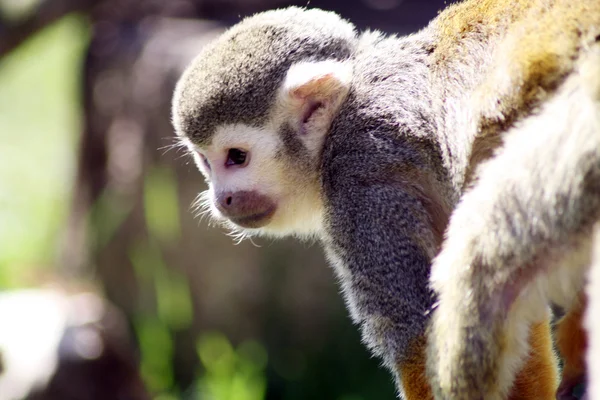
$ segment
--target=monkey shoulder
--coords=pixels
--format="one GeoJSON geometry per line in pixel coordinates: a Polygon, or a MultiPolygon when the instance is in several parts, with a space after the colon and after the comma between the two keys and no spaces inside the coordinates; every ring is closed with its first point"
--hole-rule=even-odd
{"type": "Polygon", "coordinates": [[[596,42],[600,31],[600,2],[583,0],[525,0],[499,1],[483,0],[458,3],[444,10],[429,26],[435,39],[431,62],[432,75],[441,87],[440,95],[450,93],[461,99],[459,112],[463,113],[464,119],[452,119],[449,129],[462,129],[469,132],[471,146],[465,182],[469,183],[476,165],[492,156],[494,151],[503,141],[502,137],[509,128],[530,115],[544,102],[551,97],[570,74],[576,69],[580,56],[596,42]],[[455,120],[462,121],[464,125],[454,124],[455,120]]]}

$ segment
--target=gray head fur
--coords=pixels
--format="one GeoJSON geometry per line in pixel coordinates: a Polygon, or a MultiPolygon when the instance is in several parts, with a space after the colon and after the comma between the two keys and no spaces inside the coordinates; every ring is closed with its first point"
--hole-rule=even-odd
{"type": "Polygon", "coordinates": [[[233,27],[205,49],[195,60],[180,80],[174,98],[174,122],[179,134],[185,134],[195,143],[202,146],[209,143],[215,127],[224,123],[240,123],[257,126],[264,122],[275,99],[274,93],[281,83],[290,66],[298,61],[345,60],[352,56],[358,40],[353,25],[333,13],[315,9],[308,10],[293,7],[288,9],[269,11],[247,18],[233,27]]]}

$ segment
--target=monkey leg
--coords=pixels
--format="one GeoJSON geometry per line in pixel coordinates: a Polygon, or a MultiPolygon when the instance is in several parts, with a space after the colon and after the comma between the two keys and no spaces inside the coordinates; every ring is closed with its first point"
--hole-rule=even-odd
{"type": "Polygon", "coordinates": [[[588,301],[585,314],[585,326],[588,338],[588,347],[586,352],[587,370],[588,379],[585,399],[590,400],[596,400],[600,399],[600,223],[596,227],[593,255],[586,291],[588,301]]]}
{"type": "MultiPolygon", "coordinates": [[[[529,341],[530,351],[525,363],[516,377],[509,396],[509,400],[544,400],[554,398],[557,389],[558,379],[557,361],[554,354],[550,324],[550,317],[540,322],[533,324],[530,330],[529,341]]],[[[425,338],[420,338],[413,347],[412,355],[406,360],[397,365],[403,381],[404,395],[406,400],[424,400],[433,399],[433,395],[426,375],[425,338]]]]}
{"type": "Polygon", "coordinates": [[[538,400],[553,399],[558,385],[558,365],[553,353],[549,322],[550,314],[541,296],[524,296],[513,302],[511,308],[502,304],[505,294],[465,302],[461,305],[454,303],[454,311],[449,311],[441,302],[433,316],[428,355],[428,370],[435,399],[468,400],[533,399],[538,400]],[[537,314],[537,320],[530,319],[537,314]]]}
{"type": "Polygon", "coordinates": [[[402,361],[397,363],[397,368],[403,388],[405,400],[429,400],[434,398],[426,374],[426,341],[425,336],[422,336],[412,345],[408,356],[402,361]]]}
{"type": "Polygon", "coordinates": [[[587,335],[583,327],[583,317],[587,303],[584,295],[582,294],[579,300],[559,322],[556,328],[555,335],[556,344],[563,361],[561,383],[557,393],[557,399],[572,399],[574,395],[573,392],[580,386],[585,384],[586,373],[585,356],[587,345],[587,335]]]}
{"type": "Polygon", "coordinates": [[[530,329],[529,340],[529,346],[530,350],[524,365],[516,377],[509,396],[509,400],[534,399],[553,399],[557,390],[558,380],[558,374],[557,361],[554,353],[552,341],[552,336],[550,324],[550,318],[533,324],[530,329]]]}

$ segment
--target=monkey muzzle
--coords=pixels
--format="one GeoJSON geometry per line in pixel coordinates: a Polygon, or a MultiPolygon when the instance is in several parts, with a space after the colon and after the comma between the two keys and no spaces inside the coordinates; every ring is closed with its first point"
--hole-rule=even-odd
{"type": "Polygon", "coordinates": [[[270,198],[255,191],[227,191],[218,193],[215,200],[215,204],[220,213],[236,225],[246,228],[259,228],[267,225],[270,221],[276,209],[276,204],[270,198]]]}

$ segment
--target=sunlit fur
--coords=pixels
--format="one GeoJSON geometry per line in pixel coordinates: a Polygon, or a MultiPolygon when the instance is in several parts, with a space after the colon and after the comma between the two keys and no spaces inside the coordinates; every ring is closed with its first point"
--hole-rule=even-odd
{"type": "Polygon", "coordinates": [[[245,239],[251,239],[251,233],[249,230],[243,229],[231,223],[227,219],[222,217],[214,205],[214,202],[211,195],[213,190],[209,189],[202,192],[200,192],[192,204],[192,210],[196,217],[201,221],[207,219],[209,226],[214,225],[220,225],[229,230],[228,236],[232,237],[235,243],[238,244],[245,239]]]}
{"type": "MultiPolygon", "coordinates": [[[[563,225],[543,227],[556,216],[555,192],[574,200],[591,200],[575,189],[568,191],[546,183],[567,184],[584,175],[570,167],[583,148],[572,148],[570,154],[560,143],[548,150],[549,139],[566,132],[583,134],[591,119],[581,113],[591,99],[578,89],[594,85],[574,81],[574,92],[560,90],[581,71],[580,57],[596,47],[600,13],[597,0],[469,0],[451,5],[419,33],[401,38],[375,32],[357,33],[352,25],[329,12],[291,8],[261,13],[240,22],[213,43],[189,67],[178,84],[174,98],[174,124],[179,135],[189,137],[193,152],[202,152],[213,163],[209,193],[198,202],[211,210],[214,191],[234,188],[268,194],[278,205],[277,214],[267,227],[242,233],[318,235],[336,272],[352,319],[361,326],[363,342],[393,370],[401,394],[429,392],[424,386],[425,330],[430,322],[428,311],[434,300],[429,285],[430,265],[442,242],[451,211],[463,197],[451,229],[434,278],[434,287],[443,293],[430,351],[430,381],[440,399],[500,398],[507,393],[513,374],[527,355],[531,361],[540,355],[526,353],[527,318],[547,319],[546,297],[532,294],[513,299],[518,311],[506,320],[501,313],[479,317],[478,308],[501,306],[504,298],[493,291],[511,271],[486,278],[478,268],[468,268],[470,261],[487,261],[491,266],[507,261],[500,256],[518,248],[537,250],[540,236],[555,234],[573,238],[563,225]],[[222,170],[227,145],[251,146],[249,165],[222,170]],[[499,157],[493,150],[502,146],[505,135],[529,121],[511,146],[514,157],[499,157]],[[496,168],[486,176],[476,173],[483,185],[463,196],[467,187],[479,185],[473,178],[480,163],[491,158],[496,168]],[[484,257],[466,261],[459,255],[474,256],[467,243],[483,243],[484,257]],[[522,216],[500,237],[497,222],[522,216]],[[507,324],[499,341],[489,330],[507,324]],[[307,116],[323,94],[325,101],[307,121],[307,116]],[[491,194],[501,201],[497,208],[485,201],[491,194]],[[265,172],[263,177],[249,177],[244,170],[265,172]],[[528,222],[542,230],[528,236],[528,222]],[[511,200],[532,194],[516,207],[511,200]],[[483,345],[471,339],[479,333],[483,345]],[[556,162],[569,153],[573,158],[556,162]]],[[[556,390],[556,366],[547,347],[548,374],[542,383],[546,392],[556,390]]],[[[533,293],[551,291],[569,281],[549,279],[548,283],[526,288],[533,293]]],[[[527,277],[515,276],[509,282],[525,282],[527,277]]],[[[595,143],[589,154],[595,156],[600,145],[595,143]]]]}
{"type": "Polygon", "coordinates": [[[588,376],[592,378],[588,380],[588,386],[587,391],[588,399],[593,400],[600,399],[600,300],[600,224],[596,226],[595,233],[592,266],[587,287],[588,303],[588,307],[585,318],[585,326],[589,335],[588,344],[587,360],[588,370],[588,376]]]}
{"type": "Polygon", "coordinates": [[[433,315],[430,339],[430,363],[435,371],[434,381],[439,399],[462,399],[483,398],[493,400],[506,398],[515,376],[529,350],[526,340],[530,325],[542,319],[549,303],[558,304],[568,310],[574,303],[583,287],[591,261],[592,227],[599,217],[600,207],[597,182],[600,178],[600,48],[598,44],[578,60],[576,70],[538,111],[505,134],[503,146],[491,159],[481,164],[476,185],[464,194],[451,219],[443,249],[433,263],[430,282],[438,294],[439,303],[433,315]]]}
{"type": "Polygon", "coordinates": [[[193,149],[194,157],[199,168],[207,178],[209,189],[198,197],[196,206],[200,215],[210,214],[212,218],[235,232],[237,239],[255,235],[283,236],[293,234],[301,236],[310,236],[320,230],[322,207],[316,174],[303,175],[286,164],[276,153],[281,149],[276,133],[263,129],[240,125],[234,125],[218,127],[210,146],[202,149],[193,149]],[[219,212],[214,203],[216,190],[241,191],[256,191],[269,197],[277,204],[277,209],[272,219],[267,226],[256,229],[241,228],[230,222],[219,212]],[[229,148],[238,148],[248,152],[250,159],[247,166],[242,168],[225,168],[224,165],[229,148]],[[207,170],[198,154],[200,150],[211,162],[211,172],[207,170]]]}
{"type": "Polygon", "coordinates": [[[428,393],[424,372],[424,335],[431,295],[427,282],[430,261],[438,247],[455,193],[444,168],[455,145],[441,142],[443,135],[435,134],[429,87],[429,58],[434,38],[427,30],[413,37],[399,38],[375,32],[356,33],[352,25],[330,12],[292,8],[262,13],[245,20],[228,31],[194,61],[180,79],[173,100],[173,122],[178,134],[189,139],[190,149],[210,159],[210,174],[198,155],[195,159],[209,180],[209,192],[199,198],[197,205],[217,220],[220,214],[213,209],[214,196],[224,190],[253,190],[277,203],[278,208],[267,226],[254,230],[232,229],[242,234],[293,235],[318,238],[327,251],[354,322],[361,326],[363,341],[392,370],[400,393],[428,393]],[[239,146],[250,153],[248,165],[222,169],[227,146],[239,146]],[[262,176],[249,176],[247,171],[263,171],[262,176]],[[442,148],[451,150],[444,157],[442,148]]]}
{"type": "Polygon", "coordinates": [[[304,62],[293,65],[288,72],[266,123],[261,128],[240,124],[227,124],[216,127],[209,145],[201,147],[196,145],[186,136],[179,141],[189,148],[198,167],[207,180],[209,189],[198,196],[193,205],[194,213],[201,218],[207,216],[213,221],[229,229],[233,238],[238,242],[255,235],[262,235],[279,237],[293,235],[303,238],[315,238],[322,230],[323,204],[320,186],[319,167],[320,153],[327,130],[335,112],[346,95],[351,77],[351,66],[331,60],[322,62],[304,62]],[[275,214],[266,226],[255,229],[242,228],[231,222],[221,214],[215,205],[215,198],[217,190],[230,191],[254,191],[267,196],[278,205],[275,214]],[[309,156],[297,161],[285,154],[286,148],[277,131],[286,124],[303,130],[297,134],[308,152],[309,156]],[[249,160],[248,165],[242,168],[224,166],[228,150],[233,148],[242,149],[248,153],[249,160]],[[324,103],[302,127],[301,117],[312,98],[324,103]],[[200,155],[208,159],[212,167],[208,170],[200,155]]]}
{"type": "Polygon", "coordinates": [[[173,150],[177,153],[181,153],[181,157],[187,155],[189,148],[188,143],[186,139],[182,137],[177,136],[172,139],[172,143],[159,148],[157,149],[163,151],[163,155],[167,154],[168,152],[173,150]]]}

